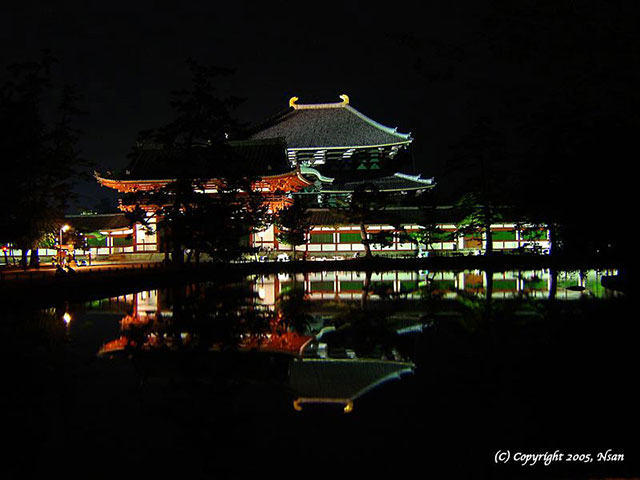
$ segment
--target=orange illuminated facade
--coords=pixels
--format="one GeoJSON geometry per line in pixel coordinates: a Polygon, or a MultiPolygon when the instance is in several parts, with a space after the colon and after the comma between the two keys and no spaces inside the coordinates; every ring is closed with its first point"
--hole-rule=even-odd
{"type": "MultiPolygon", "coordinates": [[[[275,211],[291,203],[290,193],[297,192],[312,185],[313,182],[305,178],[297,168],[287,173],[263,176],[252,182],[251,186],[254,192],[260,192],[271,210],[275,211]]],[[[131,180],[106,178],[97,173],[94,175],[101,186],[113,189],[121,193],[147,192],[161,189],[177,179],[139,180],[131,180]]],[[[224,189],[224,181],[219,179],[211,179],[202,185],[205,193],[215,194],[224,189]]],[[[147,210],[156,210],[158,205],[128,205],[121,202],[119,208],[124,211],[130,210],[138,206],[147,210]]]]}

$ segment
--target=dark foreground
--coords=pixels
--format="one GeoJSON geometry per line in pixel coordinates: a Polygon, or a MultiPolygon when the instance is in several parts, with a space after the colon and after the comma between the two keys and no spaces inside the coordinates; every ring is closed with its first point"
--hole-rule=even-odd
{"type": "Polygon", "coordinates": [[[286,361],[278,357],[257,361],[253,356],[226,356],[206,361],[215,367],[203,369],[202,357],[175,357],[162,372],[142,379],[150,364],[125,358],[98,359],[100,316],[87,315],[68,332],[22,311],[6,312],[2,328],[3,407],[5,447],[0,478],[33,478],[37,476],[69,478],[242,478],[253,475],[293,478],[316,476],[347,478],[385,477],[456,478],[598,478],[640,475],[639,415],[636,396],[638,324],[626,298],[545,304],[544,319],[517,321],[497,308],[490,322],[478,321],[474,326],[442,321],[404,345],[415,353],[416,373],[382,386],[358,400],[352,413],[346,414],[333,407],[309,407],[298,413],[292,407],[292,399],[280,381],[286,374],[286,361]],[[516,454],[540,454],[562,452],[564,460],[526,467],[512,457],[516,454]],[[609,451],[625,457],[599,461],[597,453],[609,451]],[[507,464],[495,463],[499,450],[512,456],[507,464]],[[585,463],[566,461],[569,454],[585,454],[585,463]]]}

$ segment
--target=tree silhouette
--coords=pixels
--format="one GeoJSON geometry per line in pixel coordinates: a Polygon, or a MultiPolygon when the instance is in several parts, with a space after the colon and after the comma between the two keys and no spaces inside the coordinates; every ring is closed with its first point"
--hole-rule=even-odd
{"type": "Polygon", "coordinates": [[[381,213],[387,207],[389,200],[386,194],[380,191],[377,185],[365,183],[360,185],[351,193],[347,196],[342,196],[334,198],[332,202],[327,202],[333,210],[339,213],[347,222],[359,225],[361,234],[361,241],[365,249],[365,258],[372,258],[371,246],[372,242],[367,231],[366,224],[375,221],[379,222],[381,213]]]}
{"type": "MultiPolygon", "coordinates": [[[[173,120],[164,126],[141,132],[140,140],[131,153],[133,168],[136,157],[150,146],[168,154],[171,159],[170,174],[175,180],[160,189],[138,192],[128,196],[127,202],[133,205],[150,205],[158,225],[162,229],[167,249],[171,249],[173,263],[183,263],[186,249],[195,252],[197,262],[201,251],[218,260],[236,258],[250,247],[245,240],[251,232],[261,228],[266,221],[268,209],[259,193],[252,190],[253,175],[243,168],[243,163],[227,142],[227,138],[242,127],[233,117],[231,111],[242,102],[237,97],[223,97],[219,95],[217,84],[222,78],[230,75],[233,70],[212,66],[204,66],[193,60],[187,60],[192,75],[190,88],[173,91],[170,103],[175,115],[173,120]],[[205,190],[214,178],[216,193],[212,195],[205,190]]],[[[132,221],[148,221],[142,209],[136,209],[130,216],[132,221]]]]}
{"type": "Polygon", "coordinates": [[[310,215],[301,197],[295,196],[292,204],[285,207],[278,211],[275,217],[275,224],[279,229],[277,236],[278,240],[288,245],[292,245],[292,259],[296,260],[296,247],[306,243],[306,237],[312,227],[310,215]]]}
{"type": "Polygon", "coordinates": [[[82,112],[78,109],[79,95],[73,87],[67,85],[58,90],[52,82],[52,68],[56,60],[46,51],[40,60],[12,65],[8,69],[8,76],[0,85],[0,147],[10,161],[3,165],[5,178],[10,179],[0,193],[3,208],[0,214],[0,241],[14,243],[23,251],[22,265],[26,267],[28,249],[32,250],[31,265],[37,266],[39,261],[37,248],[43,236],[55,231],[69,204],[76,197],[73,191],[74,181],[87,175],[85,169],[90,163],[81,157],[77,147],[79,132],[74,126],[74,121],[82,112]]]}
{"type": "Polygon", "coordinates": [[[464,220],[458,225],[458,231],[463,234],[484,232],[486,242],[485,255],[491,255],[493,251],[493,243],[491,225],[499,219],[499,210],[505,200],[505,176],[501,169],[506,156],[505,147],[505,141],[503,133],[492,126],[491,118],[481,117],[467,136],[456,147],[458,153],[456,159],[450,165],[452,171],[459,174],[470,173],[471,175],[464,188],[465,192],[458,201],[458,206],[465,214],[464,220]]]}

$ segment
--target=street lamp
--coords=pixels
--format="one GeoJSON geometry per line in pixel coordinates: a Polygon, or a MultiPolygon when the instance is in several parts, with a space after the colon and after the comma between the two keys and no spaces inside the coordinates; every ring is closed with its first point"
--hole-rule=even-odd
{"type": "Polygon", "coordinates": [[[63,233],[67,231],[71,228],[67,223],[60,228],[59,237],[58,261],[58,265],[60,265],[62,260],[62,253],[63,237],[63,233]]]}

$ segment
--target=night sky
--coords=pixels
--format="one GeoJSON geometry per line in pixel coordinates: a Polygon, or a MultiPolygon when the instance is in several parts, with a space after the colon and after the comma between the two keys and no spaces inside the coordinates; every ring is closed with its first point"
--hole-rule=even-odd
{"type": "MultiPolygon", "coordinates": [[[[507,129],[519,114],[508,98],[535,105],[537,96],[549,98],[548,91],[574,89],[565,83],[565,72],[598,69],[606,58],[621,72],[634,72],[619,85],[612,81],[618,99],[635,80],[635,67],[626,61],[640,43],[625,36],[635,30],[636,13],[604,2],[581,2],[566,9],[554,6],[571,2],[520,2],[517,12],[506,2],[426,2],[422,5],[389,1],[378,8],[357,0],[308,8],[286,2],[62,2],[13,5],[0,16],[0,59],[2,64],[35,59],[41,49],[50,49],[59,62],[57,74],[80,89],[87,114],[82,121],[82,154],[96,163],[96,170],[124,167],[127,154],[140,130],[162,125],[170,119],[168,101],[171,90],[188,85],[189,75],[184,61],[190,56],[202,63],[236,68],[236,72],[222,90],[247,99],[236,115],[249,125],[286,108],[290,96],[299,96],[299,103],[339,101],[338,94],[349,94],[352,106],[383,124],[413,133],[417,169],[426,177],[435,176],[441,185],[448,185],[447,166],[455,156],[455,146],[469,133],[476,118],[488,114],[507,129]],[[631,49],[616,60],[618,42],[631,49]],[[598,52],[599,37],[608,37],[604,49],[598,52]]],[[[101,197],[116,198],[110,192],[91,183],[79,186],[82,206],[91,206],[101,197]]],[[[574,164],[569,167],[585,171],[586,166],[574,164]]]]}

